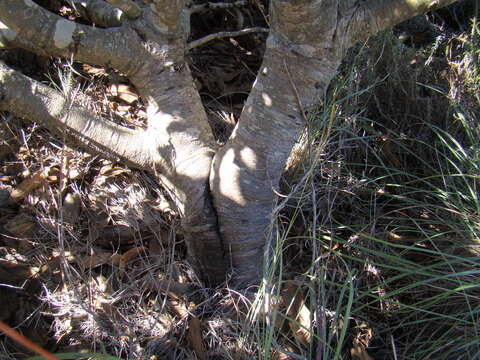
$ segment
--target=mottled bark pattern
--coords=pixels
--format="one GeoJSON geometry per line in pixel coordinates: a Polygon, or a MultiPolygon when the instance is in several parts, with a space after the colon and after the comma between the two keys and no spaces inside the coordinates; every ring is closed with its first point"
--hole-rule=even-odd
{"type": "Polygon", "coordinates": [[[334,73],[340,61],[325,61],[322,65],[316,60],[293,53],[289,50],[281,47],[273,47],[274,42],[270,41],[262,66],[251,93],[244,107],[239,123],[227,144],[215,156],[211,180],[215,208],[219,219],[221,235],[232,259],[237,281],[247,283],[254,279],[258,279],[260,267],[262,261],[264,241],[258,241],[259,236],[264,237],[264,233],[270,221],[275,195],[283,168],[294,144],[306,124],[299,102],[302,102],[302,108],[307,109],[321,100],[320,96],[334,73]]]}
{"type": "Polygon", "coordinates": [[[107,28],[91,27],[67,20],[45,10],[30,0],[0,0],[0,49],[19,47],[45,56],[58,56],[117,69],[129,77],[148,106],[148,130],[134,131],[117,126],[79,106],[63,94],[18,73],[0,62],[0,109],[44,124],[53,131],[62,132],[86,148],[120,160],[132,166],[148,171],[162,183],[178,206],[191,261],[199,275],[208,284],[216,286],[232,274],[234,283],[238,286],[255,283],[259,280],[265,237],[281,174],[292,147],[306,124],[305,111],[322,102],[322,96],[348,48],[381,30],[422,12],[450,4],[455,0],[271,0],[270,30],[265,58],[236,128],[225,146],[217,151],[207,118],[184,57],[189,30],[189,11],[185,6],[185,0],[152,0],[139,6],[129,0],[93,1],[79,13],[107,28]]]}

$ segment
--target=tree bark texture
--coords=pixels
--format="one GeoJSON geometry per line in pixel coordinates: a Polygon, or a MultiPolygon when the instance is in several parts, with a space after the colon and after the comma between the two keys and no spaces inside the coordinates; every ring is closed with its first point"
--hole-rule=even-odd
{"type": "Polygon", "coordinates": [[[276,0],[270,6],[270,32],[263,62],[238,123],[226,145],[217,149],[203,106],[184,57],[189,29],[189,12],[183,0],[154,0],[139,7],[129,0],[101,2],[73,2],[85,7],[79,12],[105,28],[88,26],[67,20],[45,10],[30,0],[1,0],[0,5],[0,48],[19,47],[41,55],[60,56],[87,63],[115,68],[127,76],[147,104],[148,128],[143,131],[129,130],[99,117],[78,105],[70,97],[35,81],[0,63],[0,109],[43,124],[51,130],[64,133],[88,150],[98,152],[134,167],[148,171],[162,183],[176,203],[182,218],[182,224],[191,262],[201,278],[211,285],[219,284],[231,275],[236,286],[252,284],[259,281],[265,237],[284,164],[306,123],[308,111],[321,102],[324,93],[349,47],[388,27],[423,12],[450,4],[455,0],[276,0]]]}

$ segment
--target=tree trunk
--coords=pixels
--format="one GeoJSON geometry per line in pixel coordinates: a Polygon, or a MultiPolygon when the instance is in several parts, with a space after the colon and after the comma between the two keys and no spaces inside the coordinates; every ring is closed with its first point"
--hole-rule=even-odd
{"type": "MultiPolygon", "coordinates": [[[[30,0],[1,0],[0,5],[0,48],[23,48],[41,55],[69,57],[79,61],[116,68],[129,77],[148,106],[148,130],[134,131],[112,124],[76,104],[72,98],[47,87],[0,63],[0,109],[45,124],[50,130],[65,132],[87,150],[97,152],[149,172],[158,179],[169,192],[178,207],[191,262],[201,278],[211,285],[220,284],[231,273],[237,286],[257,283],[260,277],[265,237],[284,164],[300,134],[307,124],[308,112],[322,101],[322,97],[348,48],[383,29],[422,12],[450,4],[455,0],[276,0],[271,2],[270,29],[264,60],[235,130],[225,146],[217,150],[201,101],[184,58],[189,29],[189,11],[182,0],[154,0],[140,7],[130,0],[108,3],[92,1],[79,13],[106,27],[102,29],[69,21],[45,10],[30,0]]],[[[76,1],[79,7],[87,3],[76,1]]]]}

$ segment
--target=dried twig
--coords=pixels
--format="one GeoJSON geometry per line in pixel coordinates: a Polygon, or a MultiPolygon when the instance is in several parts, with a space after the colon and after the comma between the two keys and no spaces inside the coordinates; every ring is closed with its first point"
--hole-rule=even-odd
{"type": "Polygon", "coordinates": [[[194,48],[201,46],[213,40],[229,37],[235,37],[244,35],[256,32],[269,32],[269,28],[257,27],[253,27],[251,28],[247,28],[237,31],[232,31],[220,32],[208,35],[202,38],[193,41],[187,44],[186,51],[190,51],[194,48]]]}
{"type": "Polygon", "coordinates": [[[190,9],[191,14],[196,13],[203,12],[210,9],[222,9],[240,7],[248,5],[248,1],[246,0],[239,0],[231,3],[223,2],[214,3],[210,2],[203,4],[201,4],[193,5],[190,9]]]}
{"type": "Polygon", "coordinates": [[[45,350],[27,338],[17,332],[5,323],[0,320],[0,331],[12,339],[16,341],[30,350],[37,353],[43,357],[47,360],[58,360],[60,359],[49,352],[45,350]]]}

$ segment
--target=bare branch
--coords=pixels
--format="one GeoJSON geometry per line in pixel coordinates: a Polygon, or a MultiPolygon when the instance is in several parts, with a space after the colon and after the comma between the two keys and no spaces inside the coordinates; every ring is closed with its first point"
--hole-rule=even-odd
{"type": "Polygon", "coordinates": [[[158,158],[165,160],[156,162],[156,174],[167,187],[175,200],[182,219],[184,236],[191,262],[202,279],[208,279],[211,284],[217,284],[226,278],[228,258],[223,258],[224,249],[218,231],[216,214],[212,206],[208,184],[212,160],[216,146],[201,99],[195,86],[190,71],[183,58],[183,46],[178,45],[178,51],[173,49],[170,51],[181,54],[174,60],[176,70],[170,65],[166,71],[158,71],[158,62],[145,63],[143,69],[129,78],[147,104],[148,130],[152,138],[159,139],[157,147],[158,158]]]}
{"type": "Polygon", "coordinates": [[[364,2],[357,2],[351,18],[344,17],[343,22],[343,27],[348,35],[350,41],[347,46],[366,39],[382,30],[393,26],[408,19],[426,12],[435,10],[447,6],[459,0],[369,0],[364,2]]]}
{"type": "Polygon", "coordinates": [[[257,32],[262,32],[267,33],[270,31],[268,28],[258,27],[254,27],[250,28],[246,28],[238,31],[232,31],[220,32],[208,35],[200,39],[192,41],[193,42],[188,43],[186,47],[186,51],[189,51],[195,48],[203,45],[210,41],[228,37],[235,37],[257,32]]]}
{"type": "Polygon", "coordinates": [[[149,102],[149,129],[141,132],[130,130],[102,119],[76,104],[68,97],[11,69],[0,61],[0,110],[9,111],[18,116],[38,122],[55,132],[68,135],[69,139],[74,138],[88,151],[100,153],[106,157],[120,160],[128,165],[150,172],[161,182],[177,204],[182,220],[184,235],[193,264],[202,278],[212,284],[217,284],[224,280],[227,270],[227,258],[223,257],[223,245],[218,233],[216,214],[212,206],[208,184],[211,162],[214,154],[213,139],[198,93],[195,89],[188,68],[180,72],[161,72],[152,78],[152,71],[145,69],[143,74],[135,74],[150,81],[141,92],[149,102]]]}
{"type": "Polygon", "coordinates": [[[5,49],[17,47],[16,45],[16,41],[15,41],[18,35],[7,27],[6,25],[0,22],[0,49],[5,49]]]}
{"type": "Polygon", "coordinates": [[[124,27],[109,29],[94,28],[70,21],[47,11],[30,0],[1,0],[0,5],[0,21],[24,40],[35,47],[32,51],[41,55],[72,57],[76,60],[101,65],[106,65],[119,69],[127,74],[135,70],[139,66],[138,61],[133,61],[131,57],[132,53],[140,55],[144,52],[140,40],[133,30],[124,27]]]}
{"type": "Polygon", "coordinates": [[[105,27],[117,27],[121,25],[123,21],[124,13],[120,9],[113,6],[101,0],[70,0],[73,6],[80,14],[84,18],[98,25],[105,27]]]}
{"type": "Polygon", "coordinates": [[[30,51],[39,55],[50,56],[50,53],[45,52],[45,49],[40,49],[37,44],[32,43],[32,42],[25,39],[20,36],[15,32],[10,29],[4,24],[0,21],[0,49],[6,49],[21,48],[30,51]]]}
{"type": "Polygon", "coordinates": [[[57,133],[67,131],[73,135],[76,140],[90,150],[92,145],[98,148],[102,154],[110,155],[109,158],[116,157],[135,167],[142,169],[151,169],[154,163],[154,157],[150,151],[155,146],[148,147],[148,136],[143,132],[131,130],[102,119],[74,102],[55,90],[23,75],[0,62],[0,109],[11,112],[17,116],[41,123],[51,130],[57,133]]]}
{"type": "Polygon", "coordinates": [[[122,10],[128,18],[133,19],[134,19],[138,18],[141,14],[141,10],[139,6],[132,1],[130,0],[108,0],[106,1],[115,7],[122,10]]]}
{"type": "Polygon", "coordinates": [[[248,5],[248,1],[246,0],[239,0],[237,1],[228,3],[224,2],[212,3],[214,2],[208,2],[204,4],[199,4],[193,5],[190,9],[190,10],[192,14],[196,13],[203,12],[210,9],[224,9],[240,7],[248,5]]]}

